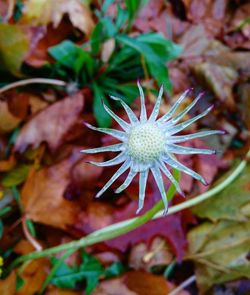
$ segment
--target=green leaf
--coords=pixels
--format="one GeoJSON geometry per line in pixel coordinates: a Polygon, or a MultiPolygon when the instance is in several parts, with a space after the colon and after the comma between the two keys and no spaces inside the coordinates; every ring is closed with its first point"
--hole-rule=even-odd
{"type": "Polygon", "coordinates": [[[5,187],[11,187],[16,186],[24,182],[28,175],[29,171],[31,167],[30,165],[23,164],[16,167],[4,175],[1,181],[1,184],[5,187]]]}
{"type": "Polygon", "coordinates": [[[29,231],[33,237],[36,237],[36,232],[34,224],[32,221],[33,220],[28,219],[26,220],[26,224],[27,226],[29,231]]]}
{"type": "Polygon", "coordinates": [[[92,52],[93,55],[97,55],[100,51],[103,37],[103,24],[104,23],[100,22],[98,23],[97,23],[93,31],[92,32],[90,39],[91,48],[92,52]]]}
{"type": "Polygon", "coordinates": [[[19,207],[20,211],[23,211],[23,207],[22,205],[20,196],[19,192],[15,186],[14,186],[12,187],[11,188],[11,189],[13,196],[17,203],[19,207]]]}
{"type": "Polygon", "coordinates": [[[99,126],[104,127],[108,127],[111,125],[112,119],[108,113],[105,110],[102,103],[102,99],[104,100],[105,104],[109,105],[109,104],[102,89],[95,83],[94,82],[92,86],[93,88],[94,98],[93,105],[93,109],[96,120],[99,126]]]}
{"type": "Polygon", "coordinates": [[[104,0],[104,1],[101,7],[101,11],[104,13],[106,13],[110,5],[114,2],[116,1],[114,0],[104,0]]]}
{"type": "Polygon", "coordinates": [[[128,20],[129,16],[129,14],[127,10],[122,9],[120,5],[118,3],[117,8],[117,15],[115,24],[117,28],[117,30],[121,30],[122,28],[128,20]]]}
{"type": "Polygon", "coordinates": [[[149,1],[141,0],[125,0],[126,7],[128,11],[129,15],[129,27],[130,27],[135,17],[141,6],[146,4],[149,1]]]}
{"type": "Polygon", "coordinates": [[[233,220],[241,222],[246,220],[246,217],[243,213],[244,206],[250,203],[250,189],[249,185],[250,173],[250,165],[248,165],[237,179],[216,196],[201,203],[193,208],[193,212],[198,216],[204,218],[208,218],[213,221],[217,221],[221,219],[233,220]]]}
{"type": "Polygon", "coordinates": [[[10,212],[12,209],[10,206],[6,206],[8,207],[1,208],[0,211],[0,217],[1,217],[10,212]]]}
{"type": "Polygon", "coordinates": [[[16,281],[16,291],[18,291],[23,286],[25,282],[23,278],[17,274],[16,281]]]}
{"type": "Polygon", "coordinates": [[[29,48],[29,42],[26,34],[22,31],[18,25],[13,25],[0,23],[0,61],[1,67],[10,72],[14,75],[20,76],[20,69],[29,48]]]}
{"type": "Polygon", "coordinates": [[[73,70],[76,74],[79,74],[80,70],[82,69],[84,65],[87,67],[88,71],[92,75],[94,64],[92,58],[89,53],[85,51],[71,41],[67,40],[65,40],[59,44],[48,49],[49,54],[58,62],[68,68],[73,70]]]}
{"type": "Polygon", "coordinates": [[[116,85],[116,88],[115,86],[112,92],[112,95],[117,96],[123,99],[126,103],[130,105],[139,95],[138,88],[136,84],[128,83],[129,84],[116,85]],[[116,89],[123,95],[120,95],[114,92],[115,88],[116,89]]]}
{"type": "Polygon", "coordinates": [[[149,33],[147,34],[143,34],[139,36],[138,35],[138,40],[150,46],[153,51],[156,52],[163,62],[167,62],[171,60],[176,59],[182,53],[183,49],[183,47],[179,45],[174,43],[171,41],[166,39],[162,34],[156,33],[149,33]]]}
{"type": "MultiPolygon", "coordinates": [[[[73,289],[76,287],[76,283],[81,282],[79,281],[86,280],[86,287],[85,294],[90,294],[97,285],[100,278],[103,274],[104,270],[102,266],[98,260],[94,257],[85,252],[83,252],[82,258],[82,262],[80,266],[76,266],[70,267],[63,262],[60,267],[57,271],[54,277],[52,278],[51,283],[56,286],[62,288],[68,288],[73,289]]],[[[56,264],[59,259],[55,257],[51,257],[52,266],[56,264]]]]}
{"type": "Polygon", "coordinates": [[[114,262],[112,265],[105,270],[105,278],[109,279],[110,278],[121,275],[123,272],[124,274],[125,269],[122,263],[120,262],[114,262]]]}
{"type": "Polygon", "coordinates": [[[149,69],[150,73],[155,79],[157,81],[158,85],[162,85],[163,84],[167,90],[171,90],[171,83],[168,77],[168,73],[166,65],[164,60],[155,52],[153,48],[152,48],[146,43],[144,43],[135,38],[132,38],[125,35],[118,35],[116,38],[118,41],[132,48],[137,51],[144,57],[149,69]]]}

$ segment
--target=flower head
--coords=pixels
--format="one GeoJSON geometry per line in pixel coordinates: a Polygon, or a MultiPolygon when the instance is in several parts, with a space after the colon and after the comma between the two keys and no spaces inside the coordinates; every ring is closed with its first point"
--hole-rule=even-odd
{"type": "Polygon", "coordinates": [[[97,194],[96,197],[100,197],[114,182],[118,177],[128,170],[128,174],[124,182],[116,191],[117,194],[127,188],[138,172],[139,174],[139,201],[137,213],[142,209],[144,204],[146,184],[149,172],[151,171],[158,187],[163,201],[166,213],[168,208],[168,204],[163,181],[162,174],[166,176],[173,184],[178,192],[183,195],[179,185],[169,170],[169,166],[190,175],[201,182],[206,185],[206,182],[202,176],[180,163],[174,156],[174,154],[215,154],[215,150],[193,148],[189,147],[184,147],[178,144],[191,139],[204,137],[209,135],[220,134],[224,134],[221,130],[203,131],[187,135],[175,135],[199,119],[205,116],[211,111],[212,107],[210,107],[200,114],[184,122],[177,124],[201,98],[202,94],[198,95],[191,104],[186,107],[182,112],[175,116],[174,115],[178,107],[189,93],[190,89],[185,91],[167,113],[158,119],[161,101],[163,93],[163,87],[161,87],[153,110],[149,117],[147,117],[144,95],[142,88],[139,82],[137,82],[140,94],[141,106],[140,118],[139,119],[125,102],[118,98],[111,96],[114,100],[119,100],[126,112],[129,119],[129,123],[120,118],[104,104],[104,108],[121,127],[123,131],[105,128],[97,128],[89,124],[85,125],[91,129],[102,132],[110,135],[120,140],[121,143],[113,145],[91,149],[83,150],[80,152],[89,153],[107,152],[111,151],[120,153],[114,158],[104,162],[89,162],[97,166],[111,166],[123,163],[116,172],[97,194]]]}

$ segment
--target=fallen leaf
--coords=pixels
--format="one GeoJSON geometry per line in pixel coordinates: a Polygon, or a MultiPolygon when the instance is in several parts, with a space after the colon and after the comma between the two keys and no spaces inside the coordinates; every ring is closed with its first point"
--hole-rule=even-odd
{"type": "MultiPolygon", "coordinates": [[[[164,237],[169,244],[171,249],[176,256],[178,260],[181,260],[185,252],[186,246],[186,242],[185,233],[182,227],[181,216],[177,214],[151,221],[135,230],[116,238],[103,242],[113,249],[116,249],[124,253],[129,247],[139,243],[144,242],[148,245],[152,242],[153,238],[159,236],[164,237]]],[[[96,230],[122,220],[134,217],[134,213],[137,207],[137,202],[135,201],[120,209],[114,211],[114,207],[108,204],[102,203],[91,203],[87,206],[86,211],[80,213],[74,226],[76,230],[82,233],[90,233],[96,230]]]]}
{"type": "Polygon", "coordinates": [[[223,29],[226,11],[228,4],[228,0],[202,0],[204,1],[195,0],[191,1],[185,0],[184,3],[186,7],[187,14],[187,18],[193,22],[193,23],[198,24],[203,23],[207,32],[212,36],[217,36],[221,33],[223,29]]]}
{"type": "Polygon", "coordinates": [[[50,266],[50,261],[46,258],[39,258],[41,259],[37,259],[30,262],[26,265],[24,270],[19,274],[22,280],[23,278],[24,283],[21,287],[15,294],[18,295],[33,295],[41,289],[42,285],[48,274],[50,266]]]}
{"type": "Polygon", "coordinates": [[[171,287],[164,277],[145,272],[133,271],[125,274],[125,278],[124,281],[127,287],[132,291],[139,295],[165,295],[169,293],[171,289],[171,287]]]}
{"type": "Polygon", "coordinates": [[[21,121],[21,119],[15,116],[11,113],[9,109],[8,104],[6,101],[1,101],[0,99],[0,119],[1,117],[0,124],[0,133],[7,133],[11,131],[17,127],[21,121]]]}
{"type": "Polygon", "coordinates": [[[120,278],[117,278],[104,281],[101,282],[98,286],[92,293],[92,295],[118,295],[116,294],[123,295],[136,295],[138,294],[132,291],[125,285],[124,280],[124,276],[120,278]]]}
{"type": "Polygon", "coordinates": [[[49,62],[52,62],[53,60],[48,53],[48,48],[55,45],[60,43],[70,35],[74,29],[69,21],[65,20],[66,21],[61,22],[57,28],[53,28],[51,24],[47,27],[43,26],[29,28],[30,46],[29,51],[25,60],[26,63],[34,67],[40,67],[49,62]]]}
{"type": "Polygon", "coordinates": [[[47,292],[46,290],[45,295],[82,295],[82,292],[80,292],[69,290],[58,288],[53,286],[49,286],[47,292]]]}
{"type": "Polygon", "coordinates": [[[29,42],[27,37],[25,33],[21,29],[18,25],[13,25],[0,23],[0,62],[3,67],[8,71],[10,71],[14,75],[20,76],[20,69],[23,62],[28,51],[29,46],[29,42]]]}
{"type": "Polygon", "coordinates": [[[33,221],[41,223],[66,230],[70,226],[75,223],[75,219],[80,210],[79,204],[76,202],[67,200],[63,197],[67,187],[70,183],[71,179],[70,173],[73,166],[82,156],[79,150],[72,153],[70,157],[53,166],[44,168],[34,173],[26,181],[21,191],[21,198],[26,216],[33,221]]]}
{"type": "Polygon", "coordinates": [[[245,123],[249,131],[250,129],[250,102],[249,98],[250,90],[250,84],[248,83],[243,83],[239,85],[238,95],[239,99],[239,103],[240,102],[238,106],[242,115],[244,123],[245,123]]]}
{"type": "Polygon", "coordinates": [[[78,0],[28,0],[25,4],[23,11],[23,16],[21,21],[29,24],[31,23],[34,25],[48,25],[51,21],[55,29],[60,23],[64,15],[68,14],[70,20],[74,26],[89,36],[92,31],[94,24],[91,13],[89,9],[82,1],[78,0]]]}
{"type": "Polygon", "coordinates": [[[75,94],[67,97],[55,103],[44,109],[36,115],[27,123],[24,126],[19,133],[15,143],[15,151],[23,152],[29,144],[34,148],[38,147],[43,141],[47,142],[51,150],[54,151],[62,144],[64,137],[74,125],[77,121],[80,114],[83,108],[84,102],[84,98],[83,93],[79,92],[75,94]]]}
{"type": "Polygon", "coordinates": [[[134,269],[137,270],[144,270],[149,272],[152,268],[153,267],[158,266],[162,266],[167,265],[171,263],[173,259],[173,254],[169,247],[167,243],[164,239],[160,237],[155,237],[152,241],[149,248],[145,243],[140,243],[133,246],[130,252],[129,259],[129,266],[134,269]]]}
{"type": "Polygon", "coordinates": [[[196,206],[192,211],[198,216],[204,218],[208,218],[214,222],[206,222],[190,231],[188,235],[189,245],[189,250],[186,258],[194,261],[196,265],[196,269],[197,281],[201,291],[204,292],[215,284],[234,280],[245,277],[250,279],[250,263],[247,257],[250,250],[250,223],[249,219],[250,215],[250,200],[249,193],[250,187],[249,183],[250,167],[249,165],[238,178],[221,192],[212,198],[196,206]]]}
{"type": "Polygon", "coordinates": [[[16,275],[14,271],[12,271],[10,275],[5,279],[4,280],[0,280],[0,294],[3,295],[15,295],[16,293],[16,275]]]}
{"type": "Polygon", "coordinates": [[[250,279],[250,263],[247,257],[250,250],[250,221],[238,223],[231,221],[221,221],[214,224],[212,223],[206,222],[190,231],[188,235],[189,245],[189,251],[186,258],[195,261],[195,269],[197,284],[202,295],[211,287],[215,284],[231,281],[241,278],[246,278],[250,279]]]}
{"type": "Polygon", "coordinates": [[[226,187],[222,192],[210,199],[209,199],[194,207],[193,212],[200,217],[204,218],[208,218],[215,222],[221,219],[232,220],[242,222],[246,220],[246,217],[242,214],[241,209],[242,206],[248,204],[250,201],[250,181],[249,183],[250,175],[250,166],[248,166],[235,181],[226,187]]]}
{"type": "Polygon", "coordinates": [[[16,160],[14,154],[11,154],[9,158],[6,160],[1,160],[0,163],[0,172],[5,172],[13,169],[16,164],[16,160]]]}
{"type": "Polygon", "coordinates": [[[194,65],[194,72],[198,79],[205,82],[206,86],[210,88],[221,101],[231,108],[235,106],[234,98],[233,93],[233,87],[236,82],[238,78],[238,74],[237,71],[230,67],[226,66],[222,66],[215,63],[206,62],[194,65]]]}
{"type": "Polygon", "coordinates": [[[182,54],[181,52],[181,57],[185,58],[189,58],[199,56],[204,53],[204,51],[208,48],[210,41],[207,36],[203,25],[193,25],[195,26],[191,26],[188,30],[187,29],[180,39],[179,42],[184,48],[182,54]]]}

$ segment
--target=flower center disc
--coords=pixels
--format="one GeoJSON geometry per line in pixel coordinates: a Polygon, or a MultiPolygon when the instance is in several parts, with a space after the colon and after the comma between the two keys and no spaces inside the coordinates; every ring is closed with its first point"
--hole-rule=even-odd
{"type": "Polygon", "coordinates": [[[143,163],[151,163],[155,160],[159,158],[160,154],[164,151],[165,138],[164,134],[160,128],[156,124],[150,123],[144,123],[146,124],[141,124],[133,128],[130,133],[128,140],[128,152],[131,157],[136,160],[143,163]]]}

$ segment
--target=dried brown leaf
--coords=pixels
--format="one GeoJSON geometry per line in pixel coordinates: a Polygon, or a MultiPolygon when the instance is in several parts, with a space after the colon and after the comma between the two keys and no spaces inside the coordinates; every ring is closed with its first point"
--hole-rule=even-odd
{"type": "Polygon", "coordinates": [[[84,103],[84,98],[83,93],[79,92],[71,96],[65,98],[55,103],[43,110],[31,119],[21,130],[19,134],[15,143],[15,151],[23,152],[29,144],[30,145],[35,148],[39,146],[43,141],[47,142],[51,150],[54,151],[61,145],[67,133],[74,125],[77,121],[82,110],[84,103]]]}

